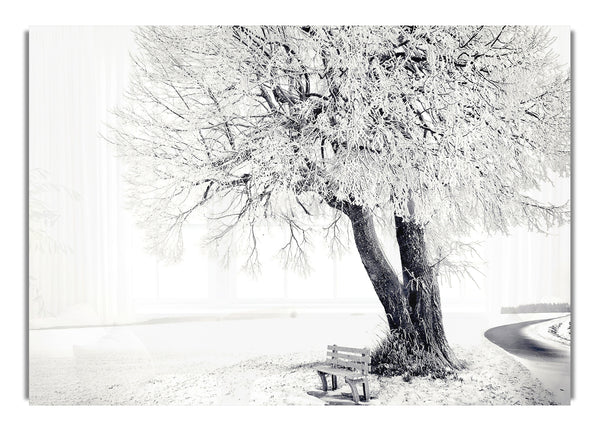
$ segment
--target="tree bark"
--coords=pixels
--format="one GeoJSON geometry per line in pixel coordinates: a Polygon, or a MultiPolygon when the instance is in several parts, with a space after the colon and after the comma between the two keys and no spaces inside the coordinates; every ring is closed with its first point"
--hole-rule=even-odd
{"type": "Polygon", "coordinates": [[[428,262],[423,227],[412,221],[395,216],[396,237],[399,248],[402,263],[403,289],[403,294],[407,299],[411,320],[417,329],[420,342],[430,351],[450,366],[456,366],[458,362],[447,341],[444,330],[443,325],[439,287],[435,270],[428,262]]]}
{"type": "Polygon", "coordinates": [[[400,328],[412,329],[412,323],[406,296],[403,292],[403,286],[396,272],[388,260],[376,234],[372,215],[359,206],[345,204],[343,211],[349,218],[352,226],[355,243],[364,266],[376,293],[385,310],[388,324],[392,331],[400,328]]]}
{"type": "Polygon", "coordinates": [[[419,352],[420,358],[424,354],[428,356],[427,363],[438,368],[458,368],[459,363],[449,346],[444,333],[440,303],[439,288],[434,270],[427,261],[423,228],[411,221],[395,217],[396,235],[403,267],[401,280],[388,260],[376,233],[372,214],[361,207],[345,202],[341,205],[332,205],[346,214],[351,222],[355,243],[363,264],[378,297],[383,306],[391,333],[401,337],[400,342],[407,344],[401,348],[406,352],[419,352]]]}

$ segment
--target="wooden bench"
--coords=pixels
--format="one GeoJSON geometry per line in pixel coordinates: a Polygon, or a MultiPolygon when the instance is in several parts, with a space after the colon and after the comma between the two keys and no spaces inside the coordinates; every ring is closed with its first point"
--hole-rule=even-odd
{"type": "Polygon", "coordinates": [[[327,348],[327,363],[317,367],[317,372],[321,379],[324,391],[328,391],[326,375],[332,375],[332,390],[337,390],[337,376],[344,377],[345,382],[350,386],[354,403],[359,404],[359,392],[357,388],[357,384],[362,383],[365,400],[367,403],[370,399],[370,394],[368,382],[368,374],[370,370],[370,353],[369,349],[364,349],[345,347],[330,344],[327,348]]]}

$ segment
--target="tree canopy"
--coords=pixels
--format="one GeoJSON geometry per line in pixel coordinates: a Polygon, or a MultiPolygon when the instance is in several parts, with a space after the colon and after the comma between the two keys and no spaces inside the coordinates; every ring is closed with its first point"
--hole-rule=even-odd
{"type": "Polygon", "coordinates": [[[301,221],[325,214],[339,220],[339,205],[346,203],[411,220],[424,227],[434,242],[430,248],[434,253],[451,237],[479,227],[489,232],[506,231],[510,226],[524,224],[540,230],[568,218],[568,206],[558,207],[534,200],[529,192],[548,180],[551,171],[568,176],[570,167],[569,73],[558,66],[547,28],[513,26],[354,26],[332,27],[268,26],[254,27],[150,27],[137,29],[137,46],[130,90],[111,138],[126,158],[136,212],[147,231],[152,249],[164,257],[176,257],[181,246],[181,225],[213,199],[217,208],[210,217],[219,224],[214,236],[221,237],[238,225],[248,226],[252,242],[254,225],[268,218],[284,222],[290,231],[289,255],[297,255],[310,224],[301,221]]]}

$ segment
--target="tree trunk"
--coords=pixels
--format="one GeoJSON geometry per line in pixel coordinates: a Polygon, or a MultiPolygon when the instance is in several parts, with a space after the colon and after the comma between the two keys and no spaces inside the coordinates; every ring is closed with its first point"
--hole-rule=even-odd
{"type": "Polygon", "coordinates": [[[445,369],[459,367],[459,363],[449,346],[444,333],[440,303],[439,289],[434,271],[427,262],[425,243],[422,228],[413,222],[407,222],[395,216],[396,232],[403,268],[402,281],[387,259],[376,233],[372,215],[360,206],[344,203],[340,209],[348,216],[351,221],[355,242],[363,264],[368,274],[376,293],[384,308],[392,337],[396,337],[393,345],[402,351],[405,356],[414,356],[426,364],[426,368],[445,369]]]}
{"type": "Polygon", "coordinates": [[[385,310],[388,323],[391,330],[396,330],[400,328],[412,329],[412,323],[406,296],[403,292],[403,286],[396,272],[388,260],[382,248],[376,233],[372,216],[361,207],[353,205],[345,205],[343,211],[350,219],[353,231],[355,242],[363,264],[372,283],[376,293],[385,310]]]}
{"type": "Polygon", "coordinates": [[[426,247],[423,228],[412,221],[406,221],[396,215],[395,219],[396,236],[401,258],[403,270],[403,294],[407,299],[411,320],[416,327],[422,345],[450,366],[456,366],[458,362],[447,341],[443,326],[439,288],[435,271],[429,263],[427,259],[426,247]]]}

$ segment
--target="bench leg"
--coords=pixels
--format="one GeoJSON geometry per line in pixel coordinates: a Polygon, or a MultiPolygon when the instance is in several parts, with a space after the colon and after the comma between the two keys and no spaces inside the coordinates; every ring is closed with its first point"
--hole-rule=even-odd
{"type": "Polygon", "coordinates": [[[332,390],[336,390],[338,388],[337,381],[337,377],[336,375],[332,375],[332,390]]]}
{"type": "Polygon", "coordinates": [[[321,380],[323,388],[323,391],[327,392],[327,385],[326,374],[320,371],[317,371],[321,380]]]}
{"type": "Polygon", "coordinates": [[[365,401],[368,402],[370,401],[370,394],[369,385],[367,380],[365,380],[363,384],[363,390],[365,398],[365,401]]]}
{"type": "Polygon", "coordinates": [[[358,390],[356,386],[357,382],[346,378],[345,380],[349,385],[351,389],[352,393],[353,401],[354,399],[355,404],[359,404],[360,397],[359,394],[358,390]]]}

